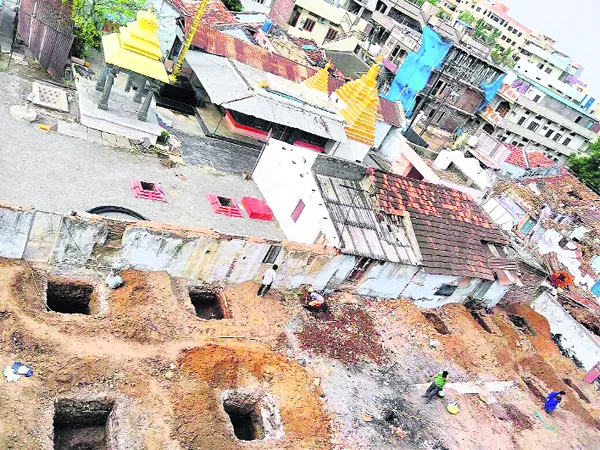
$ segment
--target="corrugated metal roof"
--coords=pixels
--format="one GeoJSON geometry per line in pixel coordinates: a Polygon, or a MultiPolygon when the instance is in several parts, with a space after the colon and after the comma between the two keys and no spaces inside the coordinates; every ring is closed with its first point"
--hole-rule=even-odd
{"type": "Polygon", "coordinates": [[[346,142],[347,138],[344,128],[343,122],[326,118],[317,113],[303,109],[301,105],[296,106],[285,102],[283,98],[281,100],[264,96],[264,95],[258,92],[254,92],[254,94],[243,98],[226,102],[221,105],[225,108],[268,121],[295,128],[319,136],[334,140],[338,142],[346,142]]]}
{"type": "Polygon", "coordinates": [[[225,108],[275,123],[291,127],[339,142],[347,142],[343,119],[336,120],[301,102],[285,97],[275,98],[275,94],[263,93],[261,89],[254,90],[244,75],[243,64],[230,61],[226,58],[199,52],[189,52],[186,59],[209,96],[212,102],[225,108]]]}
{"type": "Polygon", "coordinates": [[[248,86],[244,82],[236,73],[229,60],[225,58],[205,53],[191,51],[186,55],[186,60],[196,75],[209,96],[212,103],[219,104],[249,95],[248,86]]]}

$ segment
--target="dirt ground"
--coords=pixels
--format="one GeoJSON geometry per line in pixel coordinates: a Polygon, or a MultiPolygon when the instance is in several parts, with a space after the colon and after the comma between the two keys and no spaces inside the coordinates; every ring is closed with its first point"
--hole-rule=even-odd
{"type": "Polygon", "coordinates": [[[600,448],[596,419],[600,413],[597,391],[583,382],[583,374],[553,344],[547,322],[527,307],[516,306],[475,317],[460,304],[429,311],[417,309],[411,302],[367,299],[341,293],[330,297],[330,311],[314,315],[301,308],[294,292],[271,292],[264,298],[255,297],[257,285],[249,283],[219,289],[225,320],[203,320],[196,317],[186,282],[162,273],[123,272],[124,286],[110,292],[94,272],[60,273],[60,278],[95,285],[91,315],[51,313],[44,307],[47,269],[20,262],[0,260],[0,365],[2,369],[16,361],[31,365],[35,375],[10,383],[0,380],[0,449],[52,449],[54,405],[57,399],[102,400],[113,404],[107,432],[115,449],[373,449],[589,449],[600,448]],[[422,383],[439,370],[450,370],[451,381],[516,380],[516,386],[484,403],[475,395],[460,395],[448,389],[448,398],[459,400],[461,411],[456,417],[447,413],[440,399],[426,406],[420,397],[422,383]],[[238,440],[224,403],[230,392],[244,392],[259,401],[266,438],[252,442],[238,440]],[[539,396],[562,388],[568,395],[553,417],[541,414],[544,425],[534,414],[542,406],[539,396]],[[512,323],[508,314],[521,317],[520,328],[512,323]],[[431,338],[440,342],[436,350],[429,346],[431,338]]]}

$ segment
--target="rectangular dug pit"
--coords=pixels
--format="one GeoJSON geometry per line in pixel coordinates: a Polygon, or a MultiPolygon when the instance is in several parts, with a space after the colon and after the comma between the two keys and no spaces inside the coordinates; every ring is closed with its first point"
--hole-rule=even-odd
{"type": "Polygon", "coordinates": [[[223,407],[229,418],[233,427],[235,436],[240,440],[246,441],[261,440],[265,438],[265,431],[257,400],[251,396],[240,395],[233,392],[228,398],[223,401],[223,407]]]}
{"type": "Polygon", "coordinates": [[[450,331],[440,317],[434,313],[430,312],[424,312],[422,313],[425,318],[434,328],[438,333],[443,335],[447,335],[451,334],[450,331]]]}
{"type": "Polygon", "coordinates": [[[218,320],[223,319],[225,315],[221,297],[218,293],[212,291],[195,288],[190,288],[188,292],[189,292],[190,301],[194,307],[195,311],[197,317],[208,320],[214,319],[218,320]]]}
{"type": "Polygon", "coordinates": [[[103,400],[82,401],[69,399],[59,399],[55,401],[53,426],[54,430],[54,450],[110,450],[108,435],[108,419],[114,405],[111,401],[103,400]]]}
{"type": "Polygon", "coordinates": [[[50,311],[66,314],[80,314],[89,315],[92,313],[90,303],[94,289],[92,285],[85,283],[61,280],[49,280],[47,286],[47,293],[46,295],[47,305],[50,311]]]}

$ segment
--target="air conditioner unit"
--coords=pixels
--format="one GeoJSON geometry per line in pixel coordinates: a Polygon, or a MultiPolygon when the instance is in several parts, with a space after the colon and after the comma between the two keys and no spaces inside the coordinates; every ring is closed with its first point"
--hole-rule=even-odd
{"type": "Polygon", "coordinates": [[[323,24],[328,22],[328,20],[324,18],[323,19],[322,17],[318,19],[318,22],[323,24]]]}

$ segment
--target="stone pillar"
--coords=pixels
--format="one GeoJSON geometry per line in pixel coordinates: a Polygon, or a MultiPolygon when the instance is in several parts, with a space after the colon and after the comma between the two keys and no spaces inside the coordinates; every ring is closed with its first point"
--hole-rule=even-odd
{"type": "Polygon", "coordinates": [[[107,73],[109,69],[109,66],[105,64],[102,69],[102,71],[98,80],[97,81],[95,88],[98,91],[102,92],[107,78],[107,73]]]}
{"type": "Polygon", "coordinates": [[[140,81],[136,92],[134,96],[133,101],[136,103],[141,103],[142,98],[143,96],[143,92],[145,88],[146,82],[146,78],[142,77],[140,81]]]}
{"type": "Polygon", "coordinates": [[[110,67],[106,80],[104,84],[104,90],[103,88],[101,99],[98,105],[98,109],[108,110],[108,101],[113,84],[118,71],[117,67],[110,67]]]}
{"type": "Polygon", "coordinates": [[[146,96],[138,113],[138,119],[141,121],[146,121],[148,112],[150,105],[155,93],[159,91],[159,86],[151,81],[148,85],[148,92],[146,96]]]}
{"type": "Polygon", "coordinates": [[[131,89],[134,83],[135,75],[131,73],[129,73],[125,87],[125,92],[129,92],[131,89]]]}

